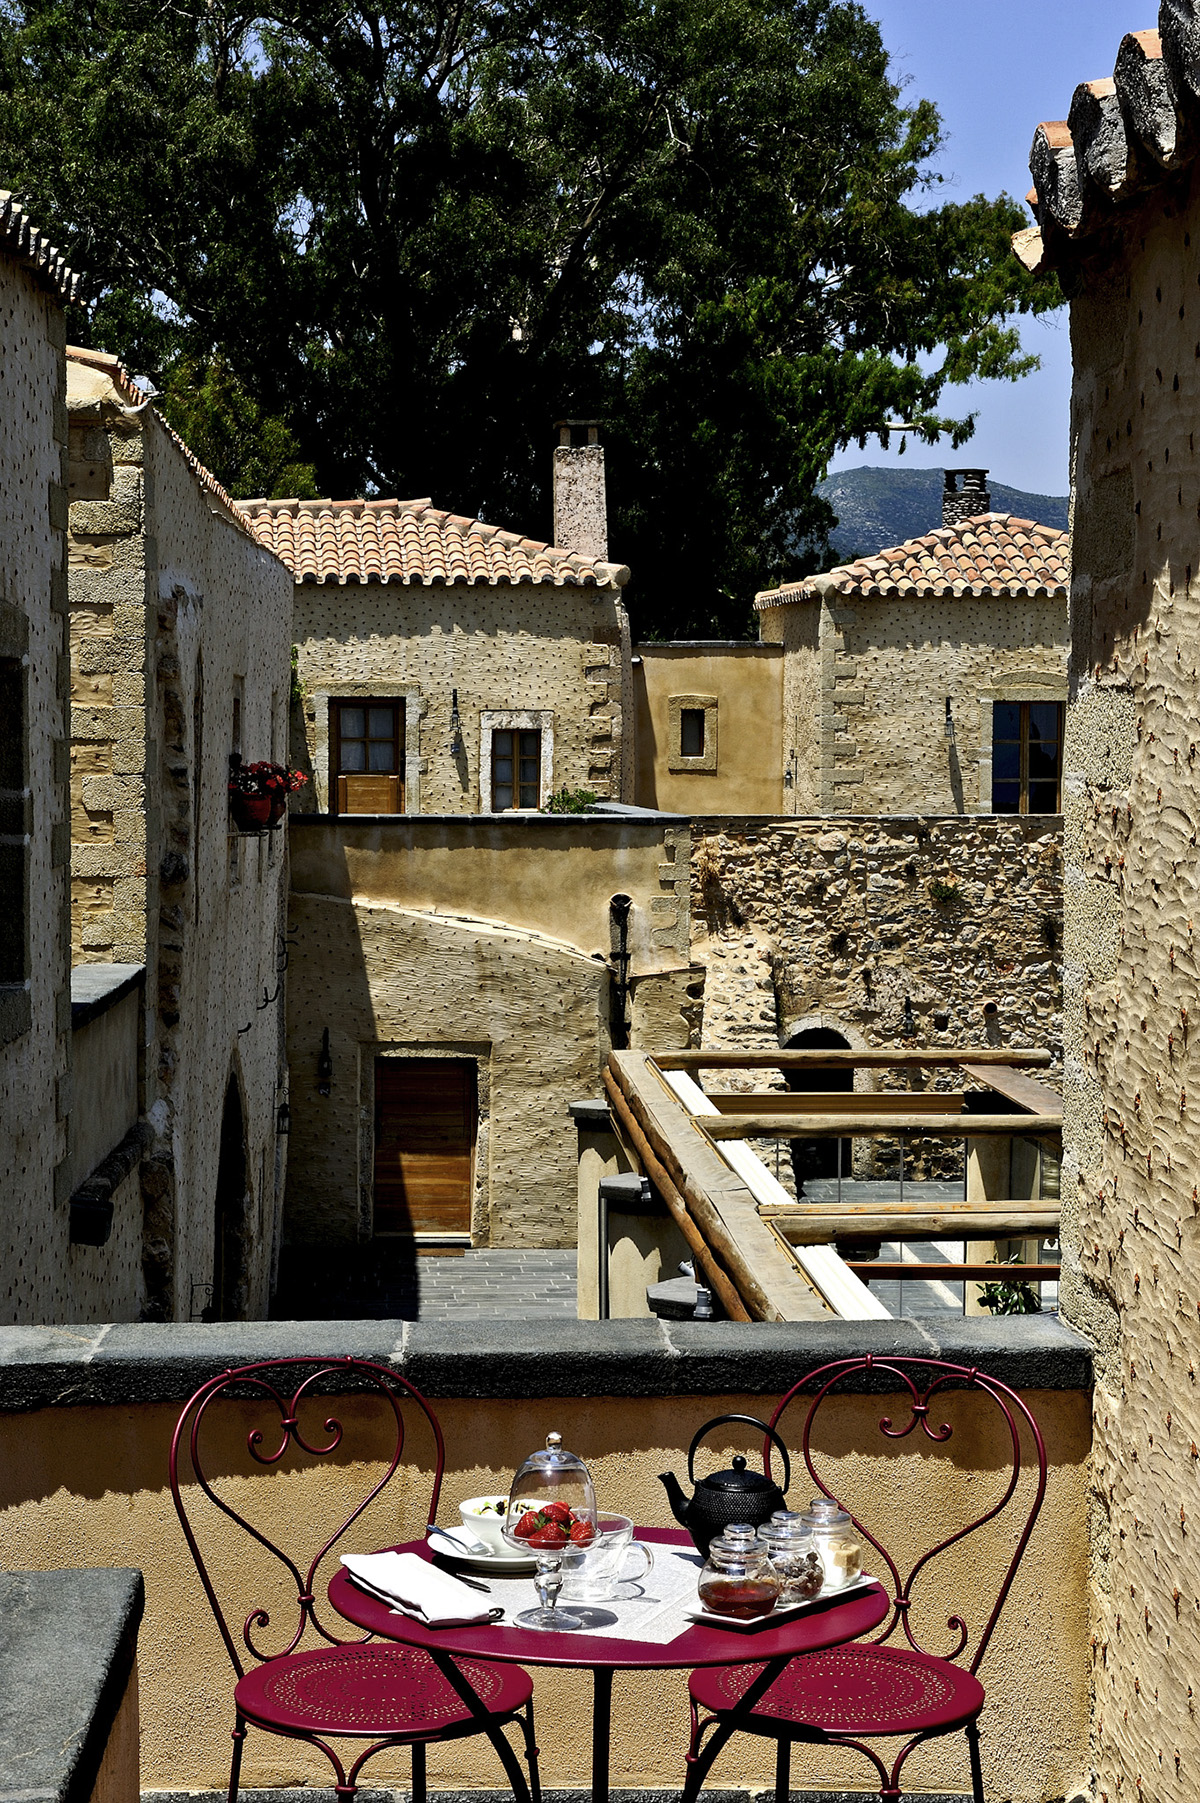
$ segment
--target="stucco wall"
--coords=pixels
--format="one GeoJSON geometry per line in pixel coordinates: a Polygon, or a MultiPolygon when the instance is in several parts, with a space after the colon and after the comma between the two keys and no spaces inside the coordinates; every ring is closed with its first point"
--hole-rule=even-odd
{"type": "Polygon", "coordinates": [[[72,1032],[72,1102],[68,1185],[73,1190],[107,1157],[139,1118],[139,1046],[143,1004],[140,985],[72,1032]]]}
{"type": "MultiPolygon", "coordinates": [[[[25,1322],[58,1318],[70,1299],[64,1169],[69,1091],[70,1029],[65,631],[66,434],[63,313],[59,302],[32,270],[0,249],[0,492],[0,656],[23,669],[26,730],[20,788],[4,796],[4,856],[25,858],[25,908],[6,907],[3,932],[22,980],[0,987],[0,1137],[3,1141],[5,1202],[0,1237],[0,1321],[25,1322]]],[[[4,722],[9,732],[21,730],[11,711],[4,722]]]]}
{"type": "Polygon", "coordinates": [[[289,1027],[292,1130],[285,1235],[291,1245],[350,1245],[372,1237],[373,1059],[381,1053],[468,1058],[476,1063],[480,1108],[471,1229],[475,1244],[549,1246],[576,1244],[576,1147],[568,1103],[596,1093],[610,1041],[611,896],[629,893],[635,1028],[670,1046],[689,1043],[689,837],[682,823],[567,817],[531,820],[293,821],[289,1027]],[[334,1073],[328,1098],[316,1091],[316,1063],[327,1027],[334,1073]]]}
{"type": "Polygon", "coordinates": [[[991,710],[994,699],[1066,700],[1069,642],[1067,605],[1065,599],[964,596],[891,600],[857,595],[802,602],[764,614],[764,637],[782,636],[793,671],[786,684],[785,705],[790,727],[785,753],[807,768],[796,784],[794,811],[805,811],[804,794],[812,794],[821,812],[925,812],[941,814],[989,812],[991,805],[991,710]],[[819,681],[819,736],[809,720],[819,681]],[[955,730],[951,740],[944,729],[948,699],[955,730]]]}
{"type": "Polygon", "coordinates": [[[1085,267],[1072,308],[1074,497],[1073,694],[1066,741],[1066,1059],[1062,1309],[1098,1343],[1092,1521],[1094,1682],[1093,1757],[1101,1794],[1180,1799],[1195,1796],[1200,1768],[1200,1734],[1192,1692],[1200,1653],[1200,1553],[1192,1530],[1200,1427],[1197,1393],[1200,1145],[1192,1120],[1196,1090],[1197,948],[1198,701],[1195,646],[1200,627],[1196,511],[1200,464],[1193,433],[1200,383],[1196,346],[1196,244],[1200,244],[1200,193],[1194,168],[1183,192],[1167,205],[1155,194],[1099,267],[1085,267]]]}
{"type": "MultiPolygon", "coordinates": [[[[554,754],[549,787],[587,789],[604,798],[620,796],[622,715],[619,607],[615,590],[544,585],[439,587],[300,583],[295,588],[294,637],[299,649],[299,674],[307,692],[302,709],[304,731],[294,749],[310,763],[318,808],[329,807],[329,706],[331,699],[373,696],[406,700],[406,811],[423,813],[479,813],[482,712],[551,712],[554,754]],[[451,704],[457,688],[463,749],[452,751],[451,704]]],[[[304,807],[313,806],[313,790],[301,798],[304,807]]]]}
{"type": "MultiPolygon", "coordinates": [[[[783,653],[777,646],[731,643],[716,645],[671,644],[638,646],[633,674],[636,730],[636,782],[634,798],[637,805],[691,814],[780,812],[783,805],[783,653]],[[673,719],[671,697],[711,697],[716,706],[715,719],[708,708],[708,732],[716,731],[716,753],[711,770],[679,770],[677,726],[673,719]]],[[[683,706],[697,706],[694,699],[684,699],[683,706]]]]}
{"type": "Polygon", "coordinates": [[[286,755],[292,578],[211,496],[153,410],[136,411],[105,369],[71,361],[71,555],[74,929],[76,959],[146,962],[145,1083],[140,1106],[156,1137],[143,1167],[145,1308],[154,1316],[186,1318],[209,1304],[214,1261],[214,1211],[222,1108],[231,1075],[240,1087],[245,1126],[246,1200],[240,1236],[244,1269],[235,1306],[239,1314],[265,1314],[280,1203],[275,1114],[284,1090],[283,952],[286,834],[243,840],[230,832],[227,791],[229,753],[238,748],[247,762],[286,755]]]}
{"type": "MultiPolygon", "coordinates": [[[[232,1673],[183,1542],[164,1477],[176,1406],[53,1409],[0,1419],[0,1485],[7,1557],[14,1566],[134,1564],[145,1572],[147,1603],[139,1644],[143,1788],[224,1788],[228,1779],[232,1673]]],[[[1083,1762],[1087,1684],[1086,1560],[1083,1533],[1089,1427],[1085,1393],[1035,1390],[1026,1395],[1047,1440],[1051,1468],[1046,1503],[981,1674],[992,1695],[982,1717],[983,1760],[989,1794],[1037,1803],[1069,1792],[1083,1762]]],[[[685,1449],[696,1427],[726,1410],[762,1413],[763,1397],[716,1393],[691,1396],[437,1402],[449,1456],[440,1517],[450,1520],[461,1497],[503,1489],[520,1457],[552,1426],[590,1463],[602,1505],[625,1510],[643,1525],[673,1526],[659,1471],[685,1472],[685,1449]]],[[[902,1404],[883,1397],[847,1397],[834,1404],[823,1442],[838,1493],[860,1507],[885,1540],[910,1554],[942,1536],[954,1509],[973,1517],[1000,1493],[999,1439],[970,1425],[964,1397],[949,1395],[938,1412],[954,1429],[950,1464],[920,1436],[885,1444],[877,1431],[881,1413],[903,1416],[902,1404]]],[[[378,1456],[383,1444],[364,1440],[366,1403],[356,1397],[332,1404],[345,1427],[345,1456],[320,1468],[290,1455],[280,1471],[247,1470],[246,1433],[263,1418],[235,1404],[214,1460],[220,1491],[285,1545],[316,1551],[322,1523],[340,1520],[364,1490],[364,1468],[350,1459],[378,1456]]],[[[679,1788],[687,1736],[686,1673],[645,1673],[617,1679],[614,1698],[612,1780],[615,1786],[679,1788]]],[[[585,1673],[534,1672],[543,1783],[585,1787],[590,1759],[590,1680],[585,1673]]],[[[959,1610],[975,1632],[984,1614],[983,1597],[1011,1549],[1011,1536],[984,1532],[918,1589],[917,1628],[947,1641],[946,1615],[959,1610]]],[[[414,1426],[394,1485],[354,1528],[345,1547],[362,1551],[421,1534],[427,1519],[430,1436],[414,1426]]],[[[219,1518],[208,1544],[217,1581],[232,1593],[235,1624],[263,1598],[272,1603],[273,1627],[289,1618],[282,1587],[264,1584],[252,1544],[219,1518]]],[[[328,1766],[302,1746],[251,1732],[241,1781],[248,1787],[327,1783],[328,1766]]],[[[472,1740],[430,1750],[430,1782],[438,1790],[497,1788],[498,1766],[484,1742],[472,1740]]],[[[950,1737],[913,1756],[905,1772],[912,1789],[962,1792],[968,1774],[962,1737],[950,1737]]],[[[740,1736],[714,1770],[713,1783],[771,1785],[774,1753],[771,1744],[740,1736]]],[[[863,1789],[870,1783],[864,1761],[801,1748],[794,1759],[793,1784],[819,1779],[863,1789]]],[[[698,1468],[717,1469],[746,1446],[733,1429],[711,1435],[698,1468]]],[[[384,1754],[368,1770],[368,1782],[408,1786],[409,1762],[384,1754]]],[[[810,1492],[798,1478],[792,1492],[805,1503],[810,1492]]]]}

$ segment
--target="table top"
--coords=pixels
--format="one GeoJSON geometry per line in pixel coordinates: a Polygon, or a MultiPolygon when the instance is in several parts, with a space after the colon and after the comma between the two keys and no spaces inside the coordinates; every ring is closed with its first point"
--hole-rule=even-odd
{"type": "MultiPolygon", "coordinates": [[[[838,1602],[836,1593],[776,1626],[749,1632],[693,1624],[666,1646],[604,1637],[580,1631],[558,1632],[491,1623],[435,1629],[398,1614],[351,1583],[341,1568],[328,1585],[329,1602],[342,1617],[380,1636],[428,1649],[527,1665],[622,1669],[670,1669],[755,1663],[814,1651],[863,1637],[886,1617],[890,1606],[886,1592],[876,1583],[838,1602]]],[[[637,1528],[635,1537],[653,1544],[690,1546],[690,1537],[681,1530],[637,1528]]],[[[431,1558],[427,1542],[417,1540],[394,1549],[431,1558]]]]}

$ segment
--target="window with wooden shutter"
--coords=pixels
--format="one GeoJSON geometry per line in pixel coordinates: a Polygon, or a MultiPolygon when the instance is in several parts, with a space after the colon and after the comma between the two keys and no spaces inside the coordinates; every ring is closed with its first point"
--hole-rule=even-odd
{"type": "Polygon", "coordinates": [[[365,698],[331,703],[331,751],[333,811],[339,814],[383,814],[404,812],[404,702],[365,698]]]}

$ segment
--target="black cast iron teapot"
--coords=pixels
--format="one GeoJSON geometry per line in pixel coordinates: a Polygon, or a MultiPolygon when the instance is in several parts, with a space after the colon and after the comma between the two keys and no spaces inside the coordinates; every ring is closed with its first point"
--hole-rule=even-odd
{"type": "Polygon", "coordinates": [[[790,1483],[790,1465],[787,1449],[776,1433],[762,1421],[748,1415],[726,1414],[712,1420],[696,1432],[688,1452],[688,1479],[694,1491],[689,1501],[673,1472],[660,1474],[676,1519],[690,1534],[698,1550],[707,1558],[709,1543],[729,1525],[742,1522],[756,1527],[769,1520],[775,1512],[785,1506],[785,1492],[790,1483]],[[733,1468],[717,1472],[697,1482],[694,1476],[694,1454],[701,1439],[716,1426],[733,1421],[753,1426],[773,1442],[783,1456],[784,1480],[782,1489],[764,1473],[747,1470],[745,1456],[734,1457],[733,1468]]]}

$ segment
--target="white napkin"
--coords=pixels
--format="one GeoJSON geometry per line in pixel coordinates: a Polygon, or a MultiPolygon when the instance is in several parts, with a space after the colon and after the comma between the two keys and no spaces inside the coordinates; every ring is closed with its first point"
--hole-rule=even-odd
{"type": "Polygon", "coordinates": [[[433,1627],[464,1625],[501,1618],[503,1610],[489,1606],[485,1599],[457,1579],[414,1554],[389,1551],[366,1555],[341,1555],[341,1563],[360,1585],[391,1604],[394,1611],[433,1627]]]}

